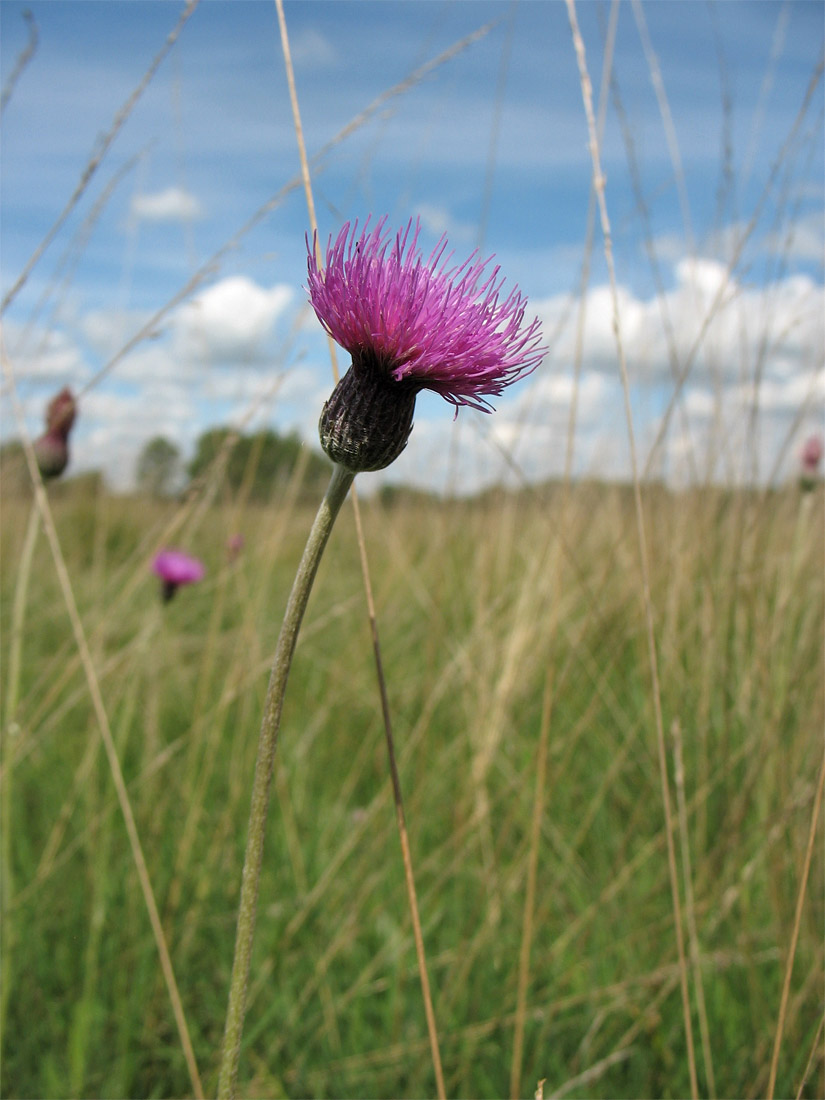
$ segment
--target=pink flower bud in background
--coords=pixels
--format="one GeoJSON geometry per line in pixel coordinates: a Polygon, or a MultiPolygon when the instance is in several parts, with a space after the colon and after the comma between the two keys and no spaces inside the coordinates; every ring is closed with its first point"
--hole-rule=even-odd
{"type": "Polygon", "coordinates": [[[235,533],[228,538],[226,546],[227,557],[230,562],[237,559],[244,547],[245,543],[243,535],[239,533],[235,533]]]}
{"type": "Polygon", "coordinates": [[[804,442],[800,455],[801,470],[800,483],[803,489],[809,491],[815,487],[817,481],[819,468],[823,455],[823,442],[820,435],[812,435],[804,442]]]}
{"type": "Polygon", "coordinates": [[[68,438],[76,417],[77,409],[76,402],[69,388],[65,386],[52,400],[47,407],[45,419],[46,431],[33,444],[34,450],[41,476],[45,479],[57,477],[65,470],[69,460],[68,438]]]}
{"type": "Polygon", "coordinates": [[[205,567],[201,561],[177,550],[170,550],[160,551],[153,560],[152,569],[160,578],[162,582],[162,598],[165,603],[170,601],[179,586],[199,582],[205,574],[205,567]]]}

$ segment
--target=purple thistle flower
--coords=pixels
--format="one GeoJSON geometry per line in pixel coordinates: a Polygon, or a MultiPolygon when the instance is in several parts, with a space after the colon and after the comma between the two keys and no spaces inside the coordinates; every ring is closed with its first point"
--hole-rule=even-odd
{"type": "Polygon", "coordinates": [[[344,225],[334,243],[330,237],[324,270],[320,269],[308,240],[308,288],[313,309],[328,334],[352,355],[352,365],[323,409],[320,427],[322,447],[333,460],[354,471],[381,469],[402,453],[411,429],[416,394],[430,388],[458,408],[464,404],[482,411],[493,411],[487,397],[499,395],[506,386],[535,370],[544,355],[539,320],[523,325],[526,301],[516,287],[503,297],[499,266],[487,273],[488,260],[479,261],[477,251],[459,266],[451,266],[446,237],[442,237],[425,263],[417,247],[420,227],[417,220],[398,232],[391,246],[383,217],[370,231],[369,218],[359,237],[357,223],[344,225]]]}
{"type": "Polygon", "coordinates": [[[162,550],[155,556],[152,566],[154,573],[160,577],[162,582],[162,597],[165,603],[171,600],[179,586],[199,582],[205,574],[205,567],[201,561],[177,550],[162,550]]]}

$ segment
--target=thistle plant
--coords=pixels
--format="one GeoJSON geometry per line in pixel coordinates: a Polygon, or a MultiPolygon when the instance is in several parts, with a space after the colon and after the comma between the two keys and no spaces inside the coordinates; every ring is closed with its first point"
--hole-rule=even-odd
{"type": "Polygon", "coordinates": [[[323,267],[317,262],[314,245],[307,239],[309,299],[322,326],[351,356],[352,364],[325,404],[319,422],[320,442],[333,464],[331,480],[312,527],[290,594],[277,644],[266,697],[255,768],[232,973],[219,1080],[219,1097],[235,1095],[267,814],[284,694],[297,637],[317,569],[338,513],[357,473],[384,469],[404,451],[412,428],[416,396],[424,389],[432,390],[454,405],[493,411],[488,399],[536,368],[544,355],[538,318],[524,324],[526,300],[516,287],[503,297],[503,277],[475,254],[455,267],[444,236],[425,262],[418,248],[420,223],[411,221],[392,238],[382,217],[371,230],[368,219],[359,236],[357,223],[344,225],[334,242],[329,240],[323,267]]]}

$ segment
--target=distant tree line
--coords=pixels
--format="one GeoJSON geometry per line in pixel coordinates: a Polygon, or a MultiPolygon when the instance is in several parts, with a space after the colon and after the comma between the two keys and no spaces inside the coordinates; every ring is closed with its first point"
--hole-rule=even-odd
{"type": "Polygon", "coordinates": [[[163,436],[155,436],[146,443],[139,456],[136,468],[136,481],[141,490],[155,496],[171,495],[178,487],[181,473],[181,458],[179,449],[163,436]]]}
{"type": "MultiPolygon", "coordinates": [[[[233,494],[242,493],[252,500],[264,501],[283,488],[294,474],[300,473],[302,489],[316,497],[326,489],[331,469],[329,461],[321,453],[307,446],[296,432],[283,435],[268,429],[249,434],[240,434],[228,427],[218,427],[204,432],[198,437],[192,459],[186,464],[178,447],[164,436],[158,435],[147,441],[138,456],[135,468],[135,478],[138,490],[154,497],[174,496],[196,480],[206,476],[218,478],[221,486],[233,494]]],[[[21,443],[16,439],[0,445],[0,480],[4,494],[16,496],[30,493],[31,482],[21,443]]],[[[71,462],[64,481],[80,489],[80,483],[102,487],[102,474],[96,470],[72,475],[71,462]]]]}
{"type": "Polygon", "coordinates": [[[302,486],[315,492],[321,487],[325,488],[330,475],[330,464],[321,454],[307,447],[296,432],[283,435],[268,429],[249,434],[240,434],[227,426],[204,431],[197,439],[192,459],[183,467],[179,450],[163,436],[157,436],[147,442],[140,454],[136,469],[136,479],[140,490],[156,496],[169,495],[181,487],[183,470],[191,482],[204,476],[219,476],[222,485],[233,493],[242,493],[250,499],[261,501],[269,499],[273,492],[285,485],[296,471],[299,463],[303,465],[302,486]]]}

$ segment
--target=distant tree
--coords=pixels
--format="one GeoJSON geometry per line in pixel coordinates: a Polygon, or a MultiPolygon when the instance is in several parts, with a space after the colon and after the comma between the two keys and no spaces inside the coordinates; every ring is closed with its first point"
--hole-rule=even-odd
{"type": "Polygon", "coordinates": [[[187,475],[193,480],[204,475],[213,468],[217,458],[226,445],[228,454],[234,438],[236,446],[240,441],[240,437],[230,429],[225,427],[208,429],[200,435],[196,441],[194,454],[186,467],[187,475]]]}
{"type": "Polygon", "coordinates": [[[279,485],[283,486],[292,475],[299,461],[306,462],[303,485],[314,490],[318,486],[326,487],[330,472],[329,462],[320,453],[308,449],[297,433],[282,435],[271,430],[263,430],[251,435],[239,435],[227,427],[208,430],[197,439],[194,456],[187,466],[187,473],[194,479],[209,471],[222,449],[226,448],[227,456],[223,477],[233,491],[247,490],[252,499],[267,500],[279,485]]]}
{"type": "Polygon", "coordinates": [[[137,461],[136,476],[138,486],[143,490],[155,496],[161,496],[169,493],[175,488],[175,481],[180,471],[180,453],[177,447],[163,436],[156,436],[148,441],[143,448],[137,461]]]}

